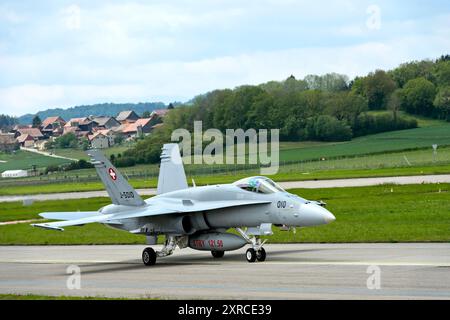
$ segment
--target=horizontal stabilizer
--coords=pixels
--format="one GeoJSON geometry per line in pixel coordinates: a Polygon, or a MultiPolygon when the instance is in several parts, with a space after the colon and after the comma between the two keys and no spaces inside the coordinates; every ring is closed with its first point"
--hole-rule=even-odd
{"type": "Polygon", "coordinates": [[[43,212],[38,215],[46,219],[53,220],[73,220],[85,218],[94,216],[98,215],[102,215],[99,212],[95,211],[85,211],[83,212],[80,211],[76,212],[43,212]]]}
{"type": "Polygon", "coordinates": [[[99,215],[94,216],[73,220],[61,221],[55,222],[32,224],[32,226],[63,231],[63,227],[69,226],[84,225],[84,224],[98,222],[102,223],[106,223],[115,215],[113,214],[107,214],[105,215],[101,214],[99,215]]]}

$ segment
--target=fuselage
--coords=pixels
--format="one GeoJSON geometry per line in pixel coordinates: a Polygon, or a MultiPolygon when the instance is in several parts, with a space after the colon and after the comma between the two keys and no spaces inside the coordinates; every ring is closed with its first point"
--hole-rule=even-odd
{"type": "Polygon", "coordinates": [[[153,234],[173,233],[177,234],[188,233],[211,229],[225,229],[245,226],[250,227],[256,227],[266,223],[285,226],[302,227],[326,224],[335,220],[334,215],[315,201],[310,201],[284,191],[269,193],[261,193],[249,191],[241,188],[235,184],[218,185],[195,187],[175,191],[155,196],[145,200],[146,206],[138,208],[110,205],[103,208],[99,212],[106,213],[121,212],[125,209],[132,211],[139,211],[160,206],[165,207],[172,205],[185,205],[188,209],[190,204],[198,204],[204,202],[218,201],[231,205],[225,207],[206,211],[185,213],[181,212],[170,215],[157,216],[132,219],[128,219],[120,224],[111,224],[110,226],[128,231],[142,229],[142,233],[153,234]],[[252,200],[266,202],[261,204],[232,207],[233,203],[240,200],[252,200]]]}

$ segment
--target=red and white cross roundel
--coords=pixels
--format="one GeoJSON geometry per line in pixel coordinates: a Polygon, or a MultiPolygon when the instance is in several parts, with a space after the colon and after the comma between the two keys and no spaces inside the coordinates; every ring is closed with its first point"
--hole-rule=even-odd
{"type": "Polygon", "coordinates": [[[109,168],[108,172],[111,178],[111,179],[115,181],[117,178],[116,172],[115,172],[113,168],[109,168]]]}

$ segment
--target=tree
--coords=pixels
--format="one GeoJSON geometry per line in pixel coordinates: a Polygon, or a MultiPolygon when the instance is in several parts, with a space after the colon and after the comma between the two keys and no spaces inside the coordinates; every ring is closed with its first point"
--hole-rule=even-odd
{"type": "Polygon", "coordinates": [[[445,86],[450,85],[450,61],[444,61],[437,63],[435,67],[436,83],[440,86],[445,86]]]}
{"type": "Polygon", "coordinates": [[[17,119],[17,118],[6,115],[0,114],[0,129],[7,131],[8,130],[14,125],[18,122],[17,119]]]}
{"type": "Polygon", "coordinates": [[[369,75],[364,78],[359,79],[354,81],[353,87],[353,91],[364,96],[368,99],[368,108],[371,110],[386,109],[389,98],[396,88],[396,84],[386,72],[382,70],[378,70],[373,73],[369,73],[369,75]]]}
{"type": "Polygon", "coordinates": [[[78,144],[77,138],[75,134],[73,133],[67,133],[55,139],[54,143],[55,147],[60,148],[76,148],[78,144]]]}
{"type": "Polygon", "coordinates": [[[149,111],[144,111],[142,114],[142,118],[149,118],[151,114],[151,112],[149,111]]]}
{"type": "Polygon", "coordinates": [[[353,92],[340,92],[334,94],[330,96],[327,102],[327,113],[335,117],[341,121],[345,121],[352,126],[355,122],[358,116],[363,112],[368,111],[368,103],[366,99],[361,96],[356,94],[353,92]]]}
{"type": "Polygon", "coordinates": [[[318,90],[332,92],[336,92],[340,91],[347,90],[349,81],[348,77],[345,75],[334,73],[329,73],[322,76],[314,75],[307,75],[304,79],[308,86],[309,90],[318,90]]]}
{"type": "Polygon", "coordinates": [[[407,63],[401,64],[400,66],[389,72],[389,74],[396,83],[399,88],[402,88],[409,81],[416,78],[423,77],[430,81],[434,81],[433,69],[434,65],[433,61],[429,60],[424,60],[422,61],[415,61],[407,63]]]}
{"type": "Polygon", "coordinates": [[[402,108],[408,112],[414,114],[418,114],[428,116],[432,115],[434,107],[433,104],[436,92],[434,84],[426,79],[422,77],[408,81],[404,87],[399,93],[402,108]]]}
{"type": "Polygon", "coordinates": [[[169,109],[174,109],[174,107],[173,103],[169,103],[168,107],[166,108],[168,109],[171,110],[169,109]]]}
{"type": "Polygon", "coordinates": [[[37,115],[36,114],[33,118],[32,123],[32,127],[35,128],[39,128],[41,126],[42,122],[39,116],[37,115]]]}
{"type": "Polygon", "coordinates": [[[393,92],[389,98],[388,104],[387,107],[388,110],[392,111],[392,114],[394,122],[396,122],[398,118],[398,111],[400,110],[401,104],[401,89],[397,89],[397,90],[393,92]]]}
{"type": "Polygon", "coordinates": [[[350,140],[352,136],[352,132],[351,128],[344,123],[331,116],[326,115],[322,115],[311,121],[309,126],[307,135],[312,139],[324,141],[343,141],[350,140]]]}
{"type": "Polygon", "coordinates": [[[441,119],[445,119],[446,121],[450,121],[450,86],[440,87],[434,101],[434,105],[437,110],[438,114],[438,115],[441,119]]]}

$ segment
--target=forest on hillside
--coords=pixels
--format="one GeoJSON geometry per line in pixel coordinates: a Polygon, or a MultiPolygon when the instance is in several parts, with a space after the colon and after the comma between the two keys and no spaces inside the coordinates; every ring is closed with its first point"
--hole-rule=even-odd
{"type": "Polygon", "coordinates": [[[365,76],[351,80],[345,75],[333,73],[322,75],[309,75],[300,80],[292,76],[283,81],[272,81],[258,85],[246,85],[231,89],[215,90],[199,96],[169,112],[164,121],[164,127],[138,143],[135,148],[126,152],[122,158],[124,162],[150,163],[158,162],[162,143],[169,141],[172,130],[179,128],[193,129],[193,122],[198,120],[203,122],[203,129],[216,128],[223,130],[230,128],[241,128],[245,130],[249,128],[280,128],[280,140],[289,141],[309,140],[328,141],[346,141],[358,136],[382,132],[412,128],[417,127],[417,121],[400,117],[399,110],[410,114],[436,118],[450,121],[450,55],[445,55],[435,60],[409,61],[390,71],[377,70],[365,76]]]}
{"type": "Polygon", "coordinates": [[[167,106],[161,102],[144,102],[142,103],[107,103],[88,105],[77,106],[66,109],[59,108],[49,109],[42,111],[40,111],[36,114],[27,114],[19,117],[17,120],[20,124],[31,124],[33,119],[36,115],[43,120],[48,117],[55,116],[59,116],[66,120],[66,121],[72,118],[86,117],[91,115],[98,116],[116,116],[119,112],[127,110],[132,110],[140,115],[146,111],[150,112],[156,109],[163,109],[167,106]]]}

